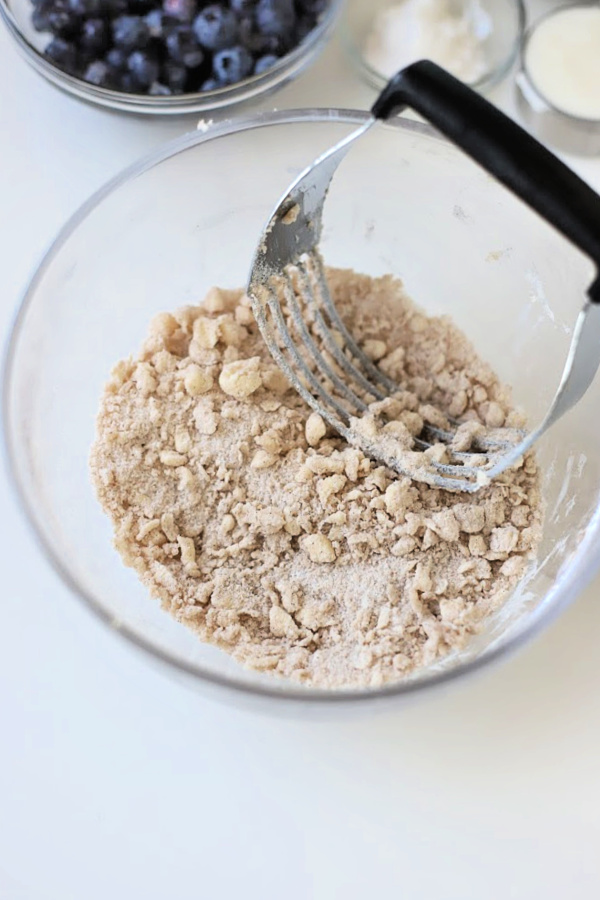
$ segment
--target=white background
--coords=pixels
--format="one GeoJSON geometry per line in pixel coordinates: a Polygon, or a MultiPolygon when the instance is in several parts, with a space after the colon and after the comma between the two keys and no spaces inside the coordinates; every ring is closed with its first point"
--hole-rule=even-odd
{"type": "MultiPolygon", "coordinates": [[[[0,899],[5,900],[205,900],[327,900],[381,895],[412,900],[563,900],[596,900],[600,894],[600,580],[596,582],[554,626],[517,656],[469,681],[382,714],[355,719],[313,722],[260,715],[208,700],[173,681],[108,632],[66,591],[39,555],[2,473],[0,480],[0,560],[3,587],[0,626],[0,899]]],[[[107,178],[161,142],[195,126],[194,120],[166,122],[133,120],[92,109],[58,93],[25,66],[0,30],[0,331],[4,337],[30,270],[67,216],[107,178]]],[[[367,105],[372,96],[344,66],[334,45],[309,74],[264,105],[367,105]]],[[[600,160],[577,165],[578,169],[600,188],[600,160]]],[[[497,97],[511,106],[506,87],[497,97]]]]}

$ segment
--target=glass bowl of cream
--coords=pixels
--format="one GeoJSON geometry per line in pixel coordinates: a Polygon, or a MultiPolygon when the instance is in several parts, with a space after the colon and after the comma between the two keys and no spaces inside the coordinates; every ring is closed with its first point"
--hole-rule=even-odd
{"type": "Polygon", "coordinates": [[[563,6],[545,15],[531,27],[525,37],[522,50],[521,69],[517,78],[517,99],[521,115],[528,127],[543,140],[566,152],[591,155],[600,153],[600,6],[595,3],[563,6]]]}
{"type": "Polygon", "coordinates": [[[364,80],[377,90],[382,90],[389,78],[406,65],[424,58],[432,60],[475,89],[485,93],[504,78],[516,61],[525,25],[525,12],[522,0],[376,0],[367,4],[362,0],[349,0],[342,23],[342,40],[347,54],[353,66],[364,80]]]}

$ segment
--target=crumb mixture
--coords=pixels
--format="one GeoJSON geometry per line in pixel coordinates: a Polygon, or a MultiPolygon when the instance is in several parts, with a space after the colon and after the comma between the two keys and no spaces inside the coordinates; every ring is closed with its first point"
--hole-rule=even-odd
{"type": "MultiPolygon", "coordinates": [[[[373,686],[401,678],[462,645],[511,592],[535,551],[541,528],[541,506],[535,457],[529,452],[522,464],[476,494],[451,493],[395,475],[331,432],[318,414],[310,411],[273,362],[254,321],[249,300],[241,291],[211,290],[202,305],[156,316],[138,357],[117,364],[103,396],[90,469],[101,504],[114,522],[118,552],[174,617],[248,666],[321,688],[373,686]]],[[[508,392],[448,318],[428,318],[413,305],[398,281],[388,277],[374,279],[343,270],[327,270],[334,303],[365,352],[402,387],[396,421],[411,433],[440,418],[440,411],[465,421],[465,447],[481,424],[491,427],[520,425],[508,392]]]]}

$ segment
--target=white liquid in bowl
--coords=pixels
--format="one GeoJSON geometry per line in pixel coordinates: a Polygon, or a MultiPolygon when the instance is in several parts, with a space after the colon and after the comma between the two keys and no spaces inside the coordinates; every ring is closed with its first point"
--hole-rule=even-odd
{"type": "Polygon", "coordinates": [[[600,6],[582,6],[563,10],[543,20],[532,34],[527,44],[525,64],[531,80],[547,101],[563,112],[578,117],[591,120],[600,120],[600,6]]]}

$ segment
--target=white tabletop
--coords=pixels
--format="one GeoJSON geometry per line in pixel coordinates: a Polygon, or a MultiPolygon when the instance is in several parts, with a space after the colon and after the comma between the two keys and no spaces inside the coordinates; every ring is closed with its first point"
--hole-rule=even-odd
{"type": "MultiPolygon", "coordinates": [[[[409,900],[596,900],[600,894],[600,652],[600,581],[596,581],[551,629],[515,657],[471,680],[370,719],[311,722],[261,716],[205,699],[169,679],[102,627],[69,593],[41,559],[2,473],[0,477],[0,561],[4,581],[0,646],[0,900],[276,900],[343,900],[381,895],[409,900]]],[[[26,67],[0,29],[0,207],[2,220],[0,331],[4,335],[31,269],[63,220],[103,181],[155,145],[196,125],[194,121],[137,121],[89,108],[59,93],[26,67]]],[[[334,44],[311,72],[264,106],[366,105],[372,96],[346,69],[334,44]]],[[[600,188],[600,161],[579,161],[576,168],[600,188]]],[[[510,106],[507,88],[496,97],[510,106]]]]}

